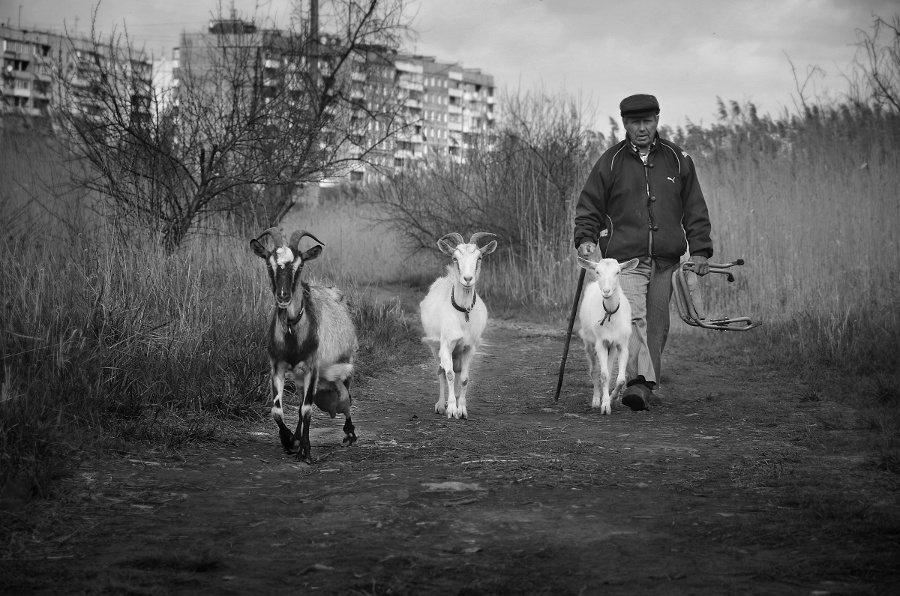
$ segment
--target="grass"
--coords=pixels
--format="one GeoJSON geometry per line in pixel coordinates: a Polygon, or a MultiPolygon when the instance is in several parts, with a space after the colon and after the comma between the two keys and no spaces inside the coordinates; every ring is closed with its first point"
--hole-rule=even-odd
{"type": "MultiPolygon", "coordinates": [[[[70,451],[102,445],[125,449],[130,442],[143,441],[172,451],[189,442],[215,439],[223,420],[264,416],[267,364],[262,337],[271,303],[265,272],[247,245],[249,234],[224,227],[221,234],[196,237],[169,256],[148,235],[119,236],[89,207],[95,200],[61,188],[65,181],[61,168],[46,158],[49,140],[4,132],[0,148],[0,178],[12,181],[0,190],[0,322],[0,478],[5,486],[32,495],[48,495],[70,451]]],[[[672,331],[703,336],[700,358],[746,357],[759,366],[785,369],[805,380],[810,389],[797,399],[808,404],[827,404],[839,399],[854,411],[853,423],[868,426],[878,465],[895,472],[900,466],[900,377],[900,314],[894,305],[900,282],[900,210],[893,191],[900,183],[900,139],[878,132],[893,123],[862,114],[854,127],[796,125],[797,143],[778,145],[777,151],[735,142],[729,150],[697,143],[693,153],[713,221],[717,260],[746,259],[731,285],[720,278],[703,280],[709,315],[749,315],[765,325],[747,333],[721,333],[687,328],[676,319],[672,331]]],[[[306,228],[326,244],[324,254],[305,271],[306,279],[337,285],[349,294],[360,333],[360,380],[423,354],[400,303],[377,301],[369,290],[372,284],[399,283],[423,288],[444,271],[445,257],[430,252],[408,253],[398,231],[375,224],[377,207],[344,199],[296,208],[283,223],[284,229],[306,228]]],[[[526,194],[503,199],[523,212],[510,213],[502,226],[520,231],[519,245],[499,237],[501,249],[486,259],[479,289],[495,316],[545,320],[562,326],[568,317],[578,272],[572,252],[564,247],[571,235],[573,191],[564,223],[547,230],[536,227],[545,202],[560,200],[540,194],[542,185],[513,179],[508,191],[526,194]]],[[[820,427],[844,428],[850,423],[828,412],[820,427]]],[[[503,190],[493,186],[484,193],[467,189],[473,200],[503,190]]],[[[467,181],[501,179],[487,171],[467,181]]],[[[579,189],[582,180],[569,180],[565,188],[579,189]]],[[[524,177],[539,175],[517,168],[524,177]]]]}
{"type": "Polygon", "coordinates": [[[330,279],[349,281],[360,286],[389,282],[413,281],[429,277],[442,266],[444,260],[428,253],[410,254],[404,249],[402,238],[388,228],[373,221],[373,207],[360,205],[342,198],[322,205],[310,204],[299,205],[286,216],[282,223],[283,230],[305,229],[322,241],[325,247],[321,256],[310,268],[316,271],[325,271],[330,279]]]}
{"type": "MultiPolygon", "coordinates": [[[[3,373],[0,386],[0,499],[50,495],[56,478],[80,449],[112,448],[126,451],[132,443],[147,443],[168,452],[189,443],[216,439],[223,420],[262,417],[268,397],[268,364],[264,337],[272,301],[264,267],[248,248],[245,239],[232,236],[198,236],[173,255],[167,255],[152,238],[122,238],[101,228],[98,236],[70,235],[61,227],[62,242],[35,242],[14,234],[0,238],[0,303],[5,311],[0,336],[3,373]]],[[[359,379],[390,367],[419,352],[418,336],[411,331],[398,304],[378,303],[339,266],[334,280],[307,276],[314,283],[337,283],[349,293],[361,341],[359,379]]]]}

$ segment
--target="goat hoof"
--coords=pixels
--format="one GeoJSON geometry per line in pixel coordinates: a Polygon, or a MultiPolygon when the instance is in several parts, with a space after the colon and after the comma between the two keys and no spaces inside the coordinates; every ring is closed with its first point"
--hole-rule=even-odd
{"type": "Polygon", "coordinates": [[[279,428],[279,437],[282,444],[286,452],[290,453],[293,452],[296,443],[295,443],[293,434],[288,429],[284,428],[279,428]]]}
{"type": "Polygon", "coordinates": [[[355,434],[351,434],[353,435],[347,435],[343,438],[342,443],[348,446],[349,446],[356,442],[357,438],[355,434]]]}

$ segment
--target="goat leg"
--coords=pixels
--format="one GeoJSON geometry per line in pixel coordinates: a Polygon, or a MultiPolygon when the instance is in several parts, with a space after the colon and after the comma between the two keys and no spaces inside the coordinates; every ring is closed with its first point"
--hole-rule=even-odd
{"type": "Polygon", "coordinates": [[[309,432],[312,414],[312,408],[315,398],[315,393],[317,389],[317,379],[315,375],[309,373],[304,375],[304,395],[300,409],[300,417],[295,435],[295,440],[299,440],[299,449],[297,455],[297,460],[306,462],[308,464],[312,464],[311,451],[311,446],[309,438],[309,432]]]}
{"type": "Polygon", "coordinates": [[[271,377],[271,387],[273,399],[272,415],[279,429],[279,436],[284,449],[288,453],[292,453],[294,448],[293,441],[293,435],[284,422],[283,417],[283,398],[285,381],[284,372],[280,367],[273,366],[271,377]]]}
{"type": "Polygon", "coordinates": [[[617,369],[618,369],[615,388],[612,393],[612,399],[618,404],[620,404],[623,391],[626,384],[626,368],[629,355],[629,350],[628,343],[626,342],[618,345],[617,354],[617,369]]]}
{"type": "Polygon", "coordinates": [[[346,400],[341,400],[342,405],[344,405],[345,425],[344,423],[343,430],[345,434],[341,444],[352,445],[357,439],[354,426],[351,419],[351,409],[352,397],[349,390],[351,380],[348,376],[339,387],[343,386],[343,392],[346,392],[346,400]]]}
{"type": "Polygon", "coordinates": [[[459,381],[459,388],[457,401],[460,418],[468,420],[466,404],[468,388],[469,376],[470,367],[475,355],[475,348],[472,346],[468,346],[460,353],[460,372],[458,377],[459,381]]]}

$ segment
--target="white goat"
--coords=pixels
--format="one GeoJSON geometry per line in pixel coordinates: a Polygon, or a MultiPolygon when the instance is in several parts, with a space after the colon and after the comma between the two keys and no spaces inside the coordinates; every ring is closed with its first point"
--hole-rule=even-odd
{"type": "Polygon", "coordinates": [[[355,328],[343,296],[337,289],[311,285],[299,281],[304,264],[320,255],[323,243],[306,231],[295,231],[285,246],[279,228],[270,228],[250,242],[253,252],[265,259],[275,301],[268,334],[268,351],[271,367],[272,414],[278,426],[280,439],[285,450],[290,453],[299,445],[297,459],[311,464],[309,429],[313,403],[333,418],[341,412],[345,417],[343,443],[352,444],[356,439],[355,428],[351,421],[350,408],[352,399],[349,390],[358,344],[355,328]],[[292,434],[283,421],[283,393],[286,378],[290,380],[302,379],[302,403],[296,431],[292,434]],[[300,253],[299,242],[306,235],[320,244],[300,253]]]}
{"type": "Polygon", "coordinates": [[[459,419],[467,419],[466,399],[470,365],[479,347],[488,316],[484,302],[478,298],[475,288],[480,274],[482,257],[493,252],[497,246],[495,239],[479,249],[476,243],[482,237],[496,235],[484,232],[475,232],[466,244],[461,235],[454,232],[443,237],[437,242],[439,249],[454,260],[448,265],[446,274],[433,282],[426,297],[420,302],[420,313],[425,336],[421,340],[431,348],[433,354],[438,363],[439,398],[435,405],[435,412],[459,419]],[[445,407],[445,382],[447,398],[445,407]]]}
{"type": "Polygon", "coordinates": [[[619,394],[626,382],[626,368],[629,352],[628,345],[632,328],[632,308],[619,284],[619,272],[633,269],[638,265],[638,259],[633,259],[621,265],[614,259],[601,259],[598,263],[579,258],[579,265],[593,274],[593,278],[585,286],[579,314],[580,326],[579,334],[582,339],[588,363],[588,370],[593,382],[592,408],[601,408],[602,415],[611,415],[611,398],[620,399],[619,394]],[[611,395],[609,391],[609,376],[613,360],[617,357],[618,372],[615,387],[611,395]]]}

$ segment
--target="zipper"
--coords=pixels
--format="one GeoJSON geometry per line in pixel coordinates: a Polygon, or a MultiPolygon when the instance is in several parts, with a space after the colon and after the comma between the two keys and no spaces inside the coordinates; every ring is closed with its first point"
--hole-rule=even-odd
{"type": "Polygon", "coordinates": [[[654,252],[653,241],[653,225],[651,193],[649,173],[650,163],[650,151],[652,151],[652,147],[648,150],[647,161],[645,162],[641,160],[644,167],[645,179],[645,187],[647,195],[648,233],[648,255],[652,257],[654,252]]]}

